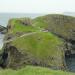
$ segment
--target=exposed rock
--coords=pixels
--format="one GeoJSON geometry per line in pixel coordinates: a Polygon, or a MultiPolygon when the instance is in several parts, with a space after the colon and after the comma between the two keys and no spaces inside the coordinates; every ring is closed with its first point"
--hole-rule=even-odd
{"type": "MultiPolygon", "coordinates": [[[[47,26],[46,25],[46,29],[48,29],[48,31],[52,32],[62,37],[67,39],[68,41],[70,39],[75,40],[74,36],[75,32],[75,17],[68,16],[55,14],[50,14],[52,15],[48,15],[37,18],[36,19],[42,20],[42,22],[45,22],[47,26]]],[[[39,22],[38,20],[36,21],[39,22]]],[[[44,27],[43,25],[42,27],[44,27]]],[[[40,26],[40,25],[39,24],[39,26],[40,26]]]]}
{"type": "Polygon", "coordinates": [[[75,17],[68,16],[56,14],[50,14],[52,15],[48,15],[36,18],[35,21],[36,21],[39,23],[37,24],[36,25],[41,27],[41,28],[43,28],[51,32],[55,35],[65,40],[69,50],[70,50],[75,53],[75,46],[74,48],[75,44],[75,17]],[[40,26],[42,25],[37,25],[41,22],[42,24],[42,22],[46,24],[46,26],[43,25],[42,27],[40,26]],[[69,42],[70,46],[68,44],[69,42]]]}
{"type": "Polygon", "coordinates": [[[41,59],[38,58],[38,60],[35,55],[34,57],[31,53],[25,52],[26,53],[19,52],[19,51],[16,47],[12,46],[9,45],[11,44],[7,44],[7,45],[4,49],[3,53],[2,54],[2,61],[1,59],[2,63],[0,63],[0,66],[3,68],[7,68],[18,69],[25,66],[26,65],[33,65],[37,66],[48,67],[54,69],[59,69],[63,70],[67,68],[66,67],[64,60],[63,59],[59,59],[59,62],[62,61],[64,62],[59,66],[55,66],[53,65],[51,66],[47,63],[49,62],[46,62],[49,60],[57,62],[58,58],[55,58],[50,56],[47,61],[39,60],[41,59]]]}
{"type": "Polygon", "coordinates": [[[3,62],[0,64],[6,67],[15,69],[20,68],[26,65],[34,65],[38,66],[47,67],[54,69],[65,69],[65,61],[63,60],[64,58],[64,54],[65,50],[64,52],[65,47],[64,46],[64,42],[59,38],[51,34],[50,36],[50,34],[41,32],[42,33],[38,33],[33,35],[33,34],[26,37],[22,37],[18,39],[16,39],[16,40],[5,44],[3,50],[2,56],[4,56],[4,52],[7,52],[8,55],[7,60],[6,59],[4,60],[2,57],[3,62]],[[54,39],[53,41],[50,39],[54,39]],[[5,66],[5,61],[6,63],[6,64],[5,66]],[[40,37],[40,41],[39,39],[40,37]],[[54,42],[52,43],[50,42],[54,42]],[[54,43],[55,42],[55,45],[54,43]]]}
{"type": "Polygon", "coordinates": [[[0,25],[0,32],[3,34],[7,33],[7,28],[3,26],[0,25]]]}
{"type": "Polygon", "coordinates": [[[25,25],[29,26],[27,25],[32,25],[32,19],[28,18],[23,18],[18,21],[20,22],[24,25],[27,26],[25,25]]]}

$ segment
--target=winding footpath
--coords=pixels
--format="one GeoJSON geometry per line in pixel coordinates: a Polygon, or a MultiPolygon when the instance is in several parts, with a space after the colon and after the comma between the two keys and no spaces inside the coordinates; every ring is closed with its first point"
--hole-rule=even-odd
{"type": "Polygon", "coordinates": [[[43,32],[48,32],[48,30],[43,30],[45,31],[41,30],[38,32],[36,32],[26,33],[18,37],[15,37],[9,40],[3,42],[5,43],[3,44],[11,42],[17,39],[22,37],[27,36],[38,33],[43,32]]]}

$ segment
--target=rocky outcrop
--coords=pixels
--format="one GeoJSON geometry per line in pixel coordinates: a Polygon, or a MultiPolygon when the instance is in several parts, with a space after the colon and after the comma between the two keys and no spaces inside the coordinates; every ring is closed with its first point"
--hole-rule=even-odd
{"type": "Polygon", "coordinates": [[[0,25],[0,32],[3,34],[7,33],[7,28],[3,26],[0,25]]]}
{"type": "MultiPolygon", "coordinates": [[[[36,18],[37,21],[38,22],[40,21],[37,20],[38,18],[41,22],[45,22],[47,26],[44,28],[48,29],[48,31],[52,32],[62,37],[68,39],[66,40],[70,39],[75,40],[74,36],[75,32],[75,17],[68,16],[55,14],[50,14],[52,15],[48,15],[36,18]]],[[[44,27],[43,25],[42,27],[44,27]]],[[[38,25],[38,24],[37,23],[37,25],[38,25]]],[[[39,26],[40,26],[40,25],[39,24],[39,26]]]]}
{"type": "MultiPolygon", "coordinates": [[[[39,22],[42,22],[46,24],[46,26],[42,26],[42,28],[44,28],[50,32],[51,32],[57,36],[65,40],[67,44],[69,43],[70,43],[70,48],[71,46],[70,51],[71,49],[73,53],[75,49],[74,47],[75,45],[75,17],[68,16],[56,14],[50,14],[52,15],[48,15],[40,17],[39,17],[35,19],[38,23],[38,24],[36,24],[38,27],[39,22]]],[[[40,24],[39,26],[41,27],[40,24]]],[[[67,46],[68,46],[68,45],[67,45],[67,46]]]]}
{"type": "MultiPolygon", "coordinates": [[[[7,43],[4,45],[4,48],[3,48],[3,53],[2,53],[2,61],[4,61],[1,63],[1,65],[4,68],[4,67],[7,67],[7,68],[17,69],[25,66],[25,65],[36,65],[36,66],[48,67],[53,69],[65,69],[66,67],[65,67],[65,61],[63,60],[64,59],[64,49],[66,48],[63,46],[64,45],[64,42],[61,41],[60,39],[57,38],[58,42],[60,40],[61,43],[58,44],[56,43],[56,44],[54,44],[54,46],[51,45],[51,44],[48,45],[47,43],[44,43],[44,41],[48,40],[48,39],[46,39],[46,38],[41,36],[42,34],[40,34],[41,37],[39,37],[39,35],[37,34],[36,35],[30,35],[30,36],[28,36],[27,38],[26,37],[22,37],[20,39],[18,39],[12,42],[7,43]],[[7,58],[5,59],[3,57],[6,57],[7,54],[7,58]],[[38,35],[37,37],[36,35],[38,35]],[[35,38],[34,36],[36,36],[35,38]],[[24,41],[23,39],[25,39],[24,41]],[[42,39],[44,39],[43,41],[42,39]],[[28,40],[28,42],[26,42],[28,40]],[[33,42],[31,42],[33,40],[33,42]],[[19,47],[18,45],[20,45],[19,47]],[[43,47],[45,47],[44,49],[43,47]],[[58,54],[59,52],[60,54],[58,54]],[[28,38],[29,38],[29,41],[28,38]],[[19,40],[19,41],[16,41],[19,40]],[[50,46],[50,49],[49,46],[50,46]],[[17,42],[15,43],[15,42],[17,42]],[[27,46],[27,45],[29,45],[27,46]],[[39,47],[41,47],[39,48],[39,47]],[[33,37],[34,37],[34,38],[33,37]],[[42,38],[41,38],[42,37],[42,38]],[[42,42],[43,42],[43,43],[42,42]],[[44,43],[44,44],[43,44],[44,43]],[[34,46],[33,46],[34,45],[34,46]],[[51,49],[52,48],[52,49],[51,49]]],[[[48,41],[51,42],[51,40],[48,41]]],[[[47,35],[45,35],[46,37],[47,35]]],[[[49,38],[50,36],[48,37],[49,38]]],[[[54,40],[55,40],[55,39],[54,40]]],[[[52,43],[53,44],[53,43],[52,43]]]]}
{"type": "MultiPolygon", "coordinates": [[[[9,67],[14,69],[24,67],[22,66],[29,65],[34,65],[53,68],[54,69],[66,69],[65,56],[69,56],[70,54],[74,54],[75,52],[75,46],[74,48],[75,44],[75,18],[73,17],[61,15],[46,15],[48,16],[43,16],[35,19],[33,20],[33,24],[30,19],[21,19],[20,21],[20,19],[15,21],[15,22],[18,21],[15,25],[14,21],[12,24],[12,20],[10,20],[7,29],[10,36],[9,36],[6,34],[9,38],[6,40],[8,40],[15,36],[16,35],[12,36],[12,31],[10,34],[9,32],[14,28],[17,23],[19,23],[25,26],[28,26],[32,24],[37,28],[37,27],[41,29],[48,30],[48,32],[46,33],[37,34],[33,35],[33,34],[27,37],[22,37],[16,40],[5,44],[3,50],[3,52],[1,56],[2,60],[1,58],[2,61],[0,65],[3,67],[9,67]],[[44,54],[41,52],[45,52],[44,54]],[[29,20],[29,22],[27,21],[29,20]],[[42,26],[43,25],[45,26],[42,26]],[[51,33],[53,34],[50,34],[51,33]]],[[[16,34],[20,35],[19,33],[16,34]]]]}

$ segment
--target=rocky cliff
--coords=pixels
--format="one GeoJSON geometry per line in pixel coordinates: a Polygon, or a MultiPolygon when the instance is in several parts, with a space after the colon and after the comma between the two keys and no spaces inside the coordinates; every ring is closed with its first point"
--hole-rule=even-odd
{"type": "Polygon", "coordinates": [[[49,15],[38,17],[34,19],[25,18],[19,19],[11,19],[9,22],[7,28],[8,26],[8,31],[5,37],[6,38],[1,57],[1,65],[2,67],[6,67],[10,68],[8,67],[15,69],[20,68],[26,65],[35,65],[39,66],[48,67],[55,69],[64,69],[66,68],[65,57],[66,56],[71,54],[75,52],[74,50],[75,40],[74,42],[75,38],[74,39],[75,35],[74,36],[75,29],[75,18],[73,17],[61,15],[53,14],[51,15],[49,15]]]}
{"type": "Polygon", "coordinates": [[[7,28],[3,26],[0,25],[0,31],[3,35],[4,34],[7,32],[7,28]]]}
{"type": "Polygon", "coordinates": [[[34,22],[38,22],[34,25],[39,27],[42,28],[43,28],[47,30],[60,38],[63,38],[66,42],[66,47],[69,51],[70,49],[73,54],[75,51],[75,46],[74,48],[75,44],[75,17],[68,16],[56,14],[50,14],[52,15],[48,15],[36,18],[35,20],[34,18],[34,22]],[[40,24],[39,25],[39,23],[40,23],[40,24]]]}

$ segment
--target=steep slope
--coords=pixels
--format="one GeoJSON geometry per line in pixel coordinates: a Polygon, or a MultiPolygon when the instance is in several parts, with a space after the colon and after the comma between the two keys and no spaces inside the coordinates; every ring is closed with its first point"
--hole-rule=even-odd
{"type": "Polygon", "coordinates": [[[21,18],[11,19],[8,24],[7,29],[8,27],[8,33],[6,34],[5,41],[8,41],[4,44],[3,53],[1,59],[2,61],[0,65],[3,67],[9,67],[15,69],[20,68],[26,65],[34,65],[46,67],[49,67],[53,69],[65,69],[66,67],[65,59],[66,57],[72,55],[70,54],[75,54],[75,17],[68,16],[55,14],[50,14],[52,15],[49,15],[38,17],[34,19],[26,18],[21,18]]]}
{"type": "Polygon", "coordinates": [[[75,17],[68,16],[56,14],[52,14],[48,15],[35,18],[33,21],[34,22],[34,26],[39,28],[42,29],[47,30],[57,36],[65,40],[66,44],[67,45],[65,45],[67,49],[66,53],[67,55],[74,54],[75,54],[75,17]]]}
{"type": "Polygon", "coordinates": [[[55,14],[51,14],[51,15],[42,16],[35,19],[34,20],[35,26],[42,28],[44,28],[51,32],[52,32],[68,40],[71,40],[69,39],[74,40],[75,40],[75,35],[74,37],[75,33],[75,17],[68,16],[55,14]]]}
{"type": "Polygon", "coordinates": [[[14,69],[19,68],[28,64],[32,65],[36,65],[45,67],[49,67],[55,69],[65,69],[64,53],[65,45],[64,41],[53,34],[42,29],[37,27],[37,25],[36,27],[34,23],[33,20],[31,24],[27,22],[25,23],[26,20],[20,19],[12,19],[9,24],[8,27],[8,31],[7,36],[6,34],[8,40],[13,39],[11,38],[15,37],[18,39],[15,39],[7,43],[5,43],[3,50],[2,60],[1,65],[3,67],[9,67],[14,69]],[[26,36],[20,37],[21,36],[29,33],[33,33],[31,32],[36,32],[35,34],[31,34],[26,36]],[[10,35],[13,37],[11,37],[9,38],[8,34],[10,35]],[[15,33],[19,32],[18,33],[18,34],[15,33]],[[24,24],[23,22],[24,20],[24,24]],[[15,36],[13,36],[11,35],[13,35],[15,36]],[[17,38],[18,36],[19,38],[17,38]]]}
{"type": "Polygon", "coordinates": [[[26,36],[21,37],[11,42],[9,43],[11,44],[7,44],[4,50],[7,51],[8,55],[8,56],[7,60],[9,61],[7,66],[10,67],[15,68],[26,65],[26,64],[37,65],[47,67],[53,67],[55,69],[61,69],[65,67],[64,60],[63,61],[64,57],[64,42],[60,39],[52,34],[48,32],[37,32],[37,33],[26,36]]]}
{"type": "Polygon", "coordinates": [[[14,19],[10,19],[8,23],[7,28],[8,32],[6,36],[7,36],[7,39],[9,39],[16,36],[19,36],[25,33],[33,32],[37,31],[37,28],[34,28],[32,25],[32,19],[28,18],[16,18],[14,19]],[[25,24],[25,22],[26,22],[26,23],[25,24]]]}

